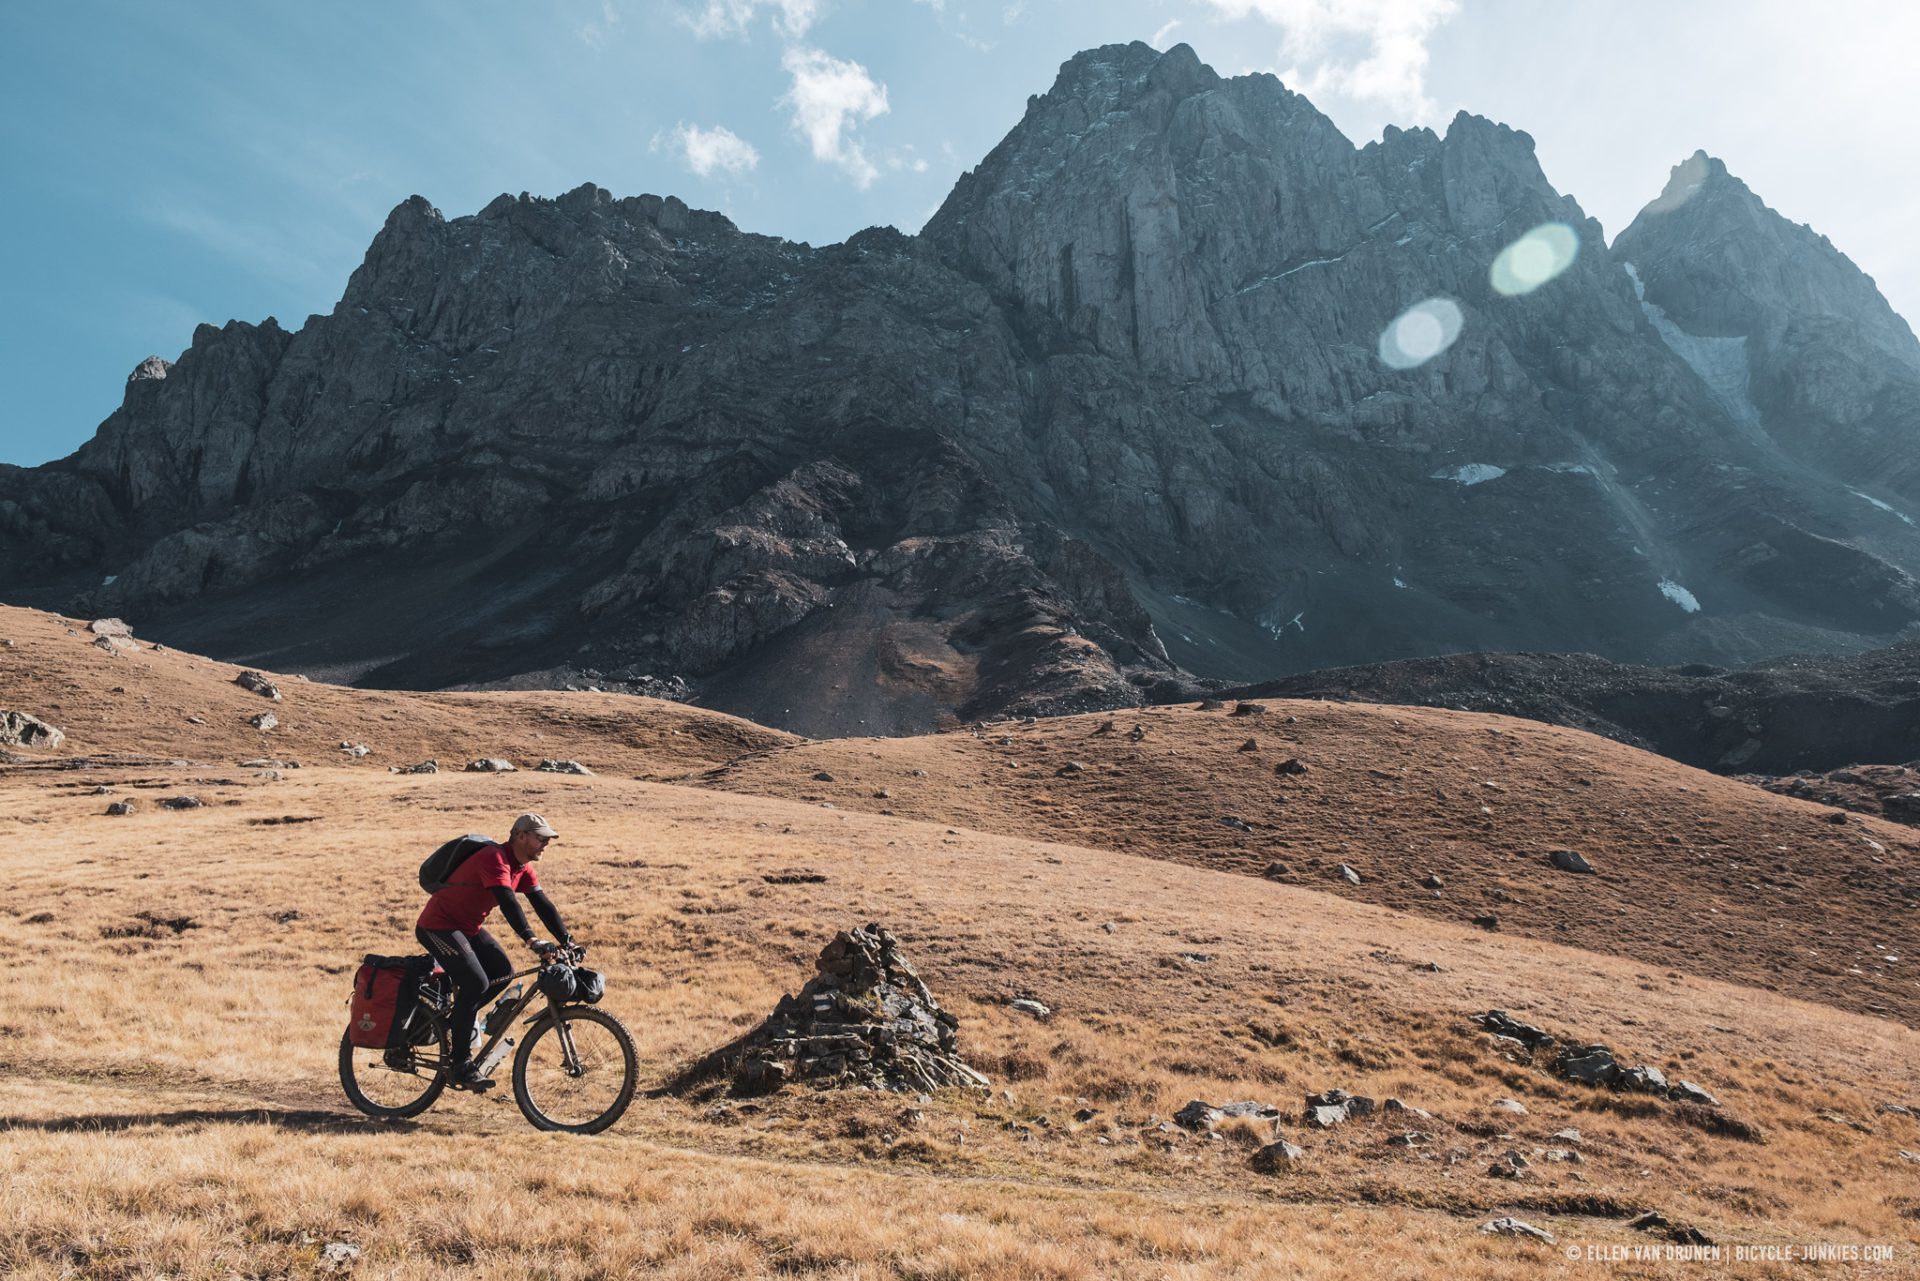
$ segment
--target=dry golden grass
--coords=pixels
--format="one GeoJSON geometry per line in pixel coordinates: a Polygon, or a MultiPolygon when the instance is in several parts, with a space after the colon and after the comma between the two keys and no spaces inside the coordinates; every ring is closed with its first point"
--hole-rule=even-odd
{"type": "MultiPolygon", "coordinates": [[[[1699,1264],[1567,1262],[1564,1248],[1659,1245],[1623,1222],[1648,1207],[1732,1243],[1842,1242],[1896,1246],[1896,1258],[1857,1275],[1913,1275],[1920,1208],[1901,1149],[1920,1150],[1920,1121],[1876,1112],[1879,1103],[1920,1103],[1919,1036],[1898,1023],[1635,960],[1457,924],[1226,871],[806,802],[613,777],[394,775],[311,763],[273,783],[228,765],[0,772],[0,1080],[0,1274],[34,1277],[309,1276],[328,1240],[361,1246],[358,1276],[1277,1277],[1699,1275],[1699,1264]],[[349,1111],[332,1074],[349,974],[363,952],[411,950],[415,864],[440,838],[536,807],[563,830],[541,874],[609,977],[608,1007],[633,1028],[649,1084],[748,1026],[802,981],[832,930],[873,919],[891,926],[960,1023],[963,1054],[995,1079],[996,1094],[907,1097],[790,1089],[765,1101],[643,1096],[614,1131],[590,1140],[535,1133],[504,1095],[449,1096],[412,1126],[378,1126],[349,1111]],[[1578,1088],[1502,1055],[1466,1018],[1494,1006],[1702,1082],[1765,1142],[1722,1134],[1685,1109],[1578,1088]],[[1307,1158],[1293,1173],[1258,1176],[1248,1164],[1259,1126],[1230,1126],[1213,1142],[1157,1128],[1193,1097],[1272,1101],[1307,1158]],[[1304,1093],[1336,1086],[1429,1109],[1433,1122],[1379,1118],[1316,1134],[1293,1119],[1304,1093]],[[1582,1130],[1582,1165],[1537,1162],[1518,1184],[1486,1177],[1495,1153],[1542,1150],[1567,1125],[1582,1130]],[[1482,1236],[1478,1224],[1509,1212],[1556,1232],[1556,1248],[1482,1236]],[[1010,1011],[1006,999],[1030,990],[1056,1011],[1045,1024],[1010,1011]],[[1427,1148],[1389,1148],[1387,1134],[1416,1126],[1434,1136],[1427,1148]],[[151,798],[187,790],[207,807],[166,813],[151,798]],[[128,819],[101,814],[124,794],[144,800],[128,819]],[[775,884],[763,878],[799,868],[824,880],[775,884]],[[1524,1118],[1491,1108],[1509,1096],[1526,1104],[1524,1118]]],[[[671,765],[676,730],[707,714],[613,700],[632,753],[671,765]]],[[[1725,1263],[1730,1275],[1801,1276],[1787,1265],[1725,1263]]],[[[502,723],[527,709],[526,696],[504,696],[502,723]]]]}

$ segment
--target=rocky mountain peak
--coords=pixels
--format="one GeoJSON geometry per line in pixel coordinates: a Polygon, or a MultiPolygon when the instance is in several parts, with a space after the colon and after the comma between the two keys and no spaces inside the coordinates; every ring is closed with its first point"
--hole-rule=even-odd
{"type": "Polygon", "coordinates": [[[126,379],[129,384],[143,382],[164,380],[172,367],[172,363],[156,355],[151,355],[138,364],[126,379]]]}
{"type": "Polygon", "coordinates": [[[1761,431],[1769,443],[1848,483],[1853,493],[1911,529],[1913,516],[1872,489],[1920,502],[1920,467],[1910,441],[1920,414],[1920,342],[1867,276],[1825,236],[1774,211],[1718,158],[1698,150],[1674,167],[1662,191],[1614,242],[1613,256],[1629,265],[1650,318],[1667,344],[1700,373],[1735,419],[1761,431]]]}
{"type": "Polygon", "coordinates": [[[1650,300],[1691,333],[1712,336],[1752,335],[1811,317],[1843,318],[1885,354],[1920,369],[1920,346],[1906,322],[1893,311],[1872,280],[1822,234],[1782,216],[1767,205],[1719,159],[1699,150],[1674,166],[1661,193],[1646,206],[1614,243],[1615,255],[1633,262],[1650,300]]]}
{"type": "Polygon", "coordinates": [[[1920,408],[1857,336],[1865,305],[1824,241],[1769,212],[1707,159],[1693,199],[1636,224],[1646,313],[1595,226],[1545,178],[1527,133],[1470,113],[1358,147],[1270,74],[1220,78],[1187,49],[1129,44],[1078,54],[915,238],[876,228],[822,249],[750,233],[670,196],[619,197],[589,182],[555,198],[505,195],[452,220],[417,195],[393,210],[334,310],[288,333],[274,324],[206,326],[165,378],[144,377],[74,460],[0,478],[0,588],[134,618],[228,657],[265,653],[368,684],[428,686],[506,680],[685,678],[711,704],[808,732],[867,733],[1005,710],[1135,703],[1174,671],[1250,679],[1332,663],[1481,648],[1577,649],[1636,659],[1736,658],[1881,640],[1920,617],[1920,537],[1897,492],[1920,408]],[[1752,326],[1707,348],[1658,309],[1691,289],[1704,302],[1734,299],[1752,326]],[[1538,278],[1504,289],[1492,264],[1529,243],[1538,278]],[[261,631],[267,618],[324,617],[319,630],[261,631]],[[1783,450],[1789,423],[1827,424],[1783,450]]]}

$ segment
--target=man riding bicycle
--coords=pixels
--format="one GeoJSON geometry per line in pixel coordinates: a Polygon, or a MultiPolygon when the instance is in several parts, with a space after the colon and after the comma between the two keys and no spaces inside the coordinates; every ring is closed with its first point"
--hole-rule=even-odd
{"type": "Polygon", "coordinates": [[[416,937],[456,984],[456,998],[451,1019],[449,1085],[481,1093],[494,1083],[480,1076],[471,1056],[477,1011],[504,987],[514,969],[505,951],[483,925],[496,906],[510,929],[544,961],[550,953],[573,945],[556,909],[541,889],[533,865],[558,833],[540,815],[526,812],[515,819],[507,843],[486,845],[468,856],[447,878],[445,886],[431,895],[416,924],[416,937]],[[535,937],[514,894],[523,894],[557,943],[535,937]]]}

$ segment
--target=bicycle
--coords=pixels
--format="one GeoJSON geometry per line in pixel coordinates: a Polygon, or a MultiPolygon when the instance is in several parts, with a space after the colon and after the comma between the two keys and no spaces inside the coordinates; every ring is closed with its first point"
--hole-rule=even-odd
{"type": "MultiPolygon", "coordinates": [[[[530,1124],[542,1130],[594,1135],[613,1125],[629,1107],[637,1086],[637,1056],[630,1034],[614,1016],[590,1005],[554,1000],[539,980],[546,965],[510,974],[508,983],[533,978],[522,990],[510,986],[484,1018],[485,1040],[474,1055],[483,1076],[495,1071],[513,1042],[508,1034],[537,998],[546,997],[546,1006],[524,1019],[525,1037],[513,1055],[512,1082],[515,1101],[530,1124]]],[[[437,964],[431,981],[422,984],[404,1045],[383,1050],[358,1047],[343,1033],[338,1062],[340,1081],[350,1102],[364,1114],[384,1121],[418,1117],[435,1103],[448,1085],[453,997],[437,964]]],[[[559,963],[571,971],[584,958],[585,948],[558,949],[559,963]]]]}

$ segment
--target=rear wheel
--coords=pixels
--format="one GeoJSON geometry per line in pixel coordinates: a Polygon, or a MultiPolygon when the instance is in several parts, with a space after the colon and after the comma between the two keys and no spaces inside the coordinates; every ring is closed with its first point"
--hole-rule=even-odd
{"type": "Polygon", "coordinates": [[[637,1057],[631,1037],[622,1024],[607,1012],[583,1006],[565,1006],[552,1009],[532,1030],[515,1055],[513,1084],[516,1101],[529,1122],[539,1129],[584,1134],[599,1133],[614,1124],[629,1107],[637,1085],[637,1057]]]}
{"type": "Polygon", "coordinates": [[[342,1034],[338,1061],[340,1080],[349,1101],[361,1112],[378,1119],[393,1120],[414,1117],[431,1107],[447,1085],[442,1048],[437,1042],[395,1050],[368,1049],[353,1045],[349,1034],[342,1034]]]}

